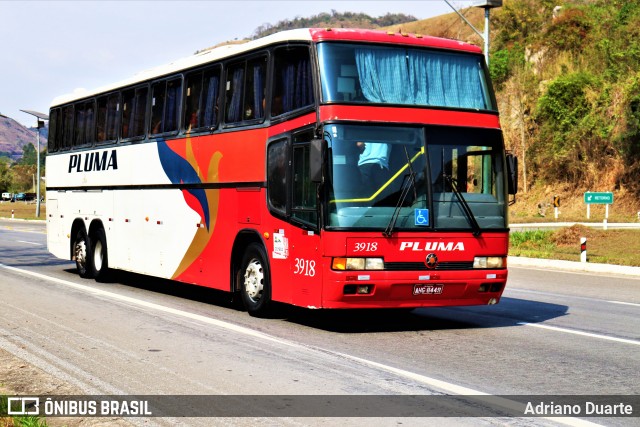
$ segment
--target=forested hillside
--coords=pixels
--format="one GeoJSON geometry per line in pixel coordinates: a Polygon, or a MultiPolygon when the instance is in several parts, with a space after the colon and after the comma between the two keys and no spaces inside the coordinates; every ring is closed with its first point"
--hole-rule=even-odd
{"type": "Polygon", "coordinates": [[[491,71],[498,91],[503,122],[509,143],[526,163],[526,184],[550,184],[560,182],[579,189],[598,191],[616,191],[621,197],[628,193],[637,201],[640,189],[640,0],[608,0],[563,2],[561,8],[552,0],[507,1],[495,20],[496,28],[492,51],[491,71]]]}
{"type": "MultiPolygon", "coordinates": [[[[630,216],[640,209],[640,0],[504,0],[503,7],[491,10],[491,53],[490,68],[497,94],[506,144],[520,159],[520,202],[514,211],[536,210],[539,203],[548,203],[553,195],[561,194],[566,211],[583,209],[582,196],[584,191],[614,191],[617,211],[624,209],[630,216]]],[[[337,26],[375,28],[384,24],[388,30],[412,32],[464,40],[482,46],[482,40],[454,13],[420,21],[409,22],[410,15],[388,15],[384,18],[397,20],[389,24],[361,14],[339,14],[335,12],[262,26],[254,31],[255,37],[290,28],[337,26]]],[[[475,7],[462,11],[478,30],[483,30],[483,10],[475,7]]]]}
{"type": "MultiPolygon", "coordinates": [[[[624,209],[633,216],[640,208],[640,0],[504,0],[503,7],[491,10],[491,50],[490,68],[497,94],[506,144],[520,159],[520,189],[524,196],[515,206],[515,212],[545,202],[549,202],[554,194],[560,194],[565,202],[563,208],[583,210],[582,195],[584,191],[613,191],[615,196],[614,209],[624,209]]],[[[480,45],[482,40],[454,13],[403,25],[401,30],[460,39],[480,45]]],[[[483,29],[483,10],[472,8],[463,12],[477,29],[483,29]]]]}

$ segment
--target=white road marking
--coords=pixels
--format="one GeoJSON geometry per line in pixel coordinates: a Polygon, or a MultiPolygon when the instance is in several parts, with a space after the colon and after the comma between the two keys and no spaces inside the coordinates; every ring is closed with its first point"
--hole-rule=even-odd
{"type": "Polygon", "coordinates": [[[597,298],[574,295],[569,295],[550,292],[531,290],[526,289],[510,288],[506,288],[504,296],[508,296],[509,293],[515,292],[526,293],[536,295],[548,296],[555,297],[568,298],[580,300],[593,301],[601,303],[601,302],[605,302],[614,304],[618,304],[636,306],[640,307],[640,303],[636,303],[626,302],[611,300],[604,300],[597,298]]]}
{"type": "Polygon", "coordinates": [[[571,329],[552,326],[537,323],[517,322],[518,325],[535,327],[537,328],[550,330],[558,332],[566,333],[611,341],[627,344],[640,345],[640,341],[609,336],[605,335],[597,334],[571,329]]]}
{"type": "Polygon", "coordinates": [[[40,243],[31,242],[27,241],[17,240],[18,243],[30,244],[31,245],[42,246],[42,244],[40,243]]]}
{"type": "MultiPolygon", "coordinates": [[[[174,315],[198,321],[259,339],[273,342],[290,347],[308,350],[317,351],[337,357],[351,360],[358,363],[388,372],[441,390],[447,393],[459,395],[490,396],[493,404],[497,404],[508,409],[521,407],[519,403],[505,398],[500,398],[477,390],[440,380],[416,373],[351,355],[321,348],[301,344],[220,320],[172,308],[84,285],[26,270],[0,264],[0,267],[16,273],[33,277],[89,293],[174,315]]],[[[561,424],[572,426],[598,426],[600,425],[582,419],[570,417],[540,417],[561,424]]],[[[521,323],[525,325],[538,326],[530,324],[521,323]]]]}
{"type": "Polygon", "coordinates": [[[638,307],[640,307],[640,303],[634,303],[618,301],[606,301],[609,303],[615,304],[628,305],[638,307]]]}

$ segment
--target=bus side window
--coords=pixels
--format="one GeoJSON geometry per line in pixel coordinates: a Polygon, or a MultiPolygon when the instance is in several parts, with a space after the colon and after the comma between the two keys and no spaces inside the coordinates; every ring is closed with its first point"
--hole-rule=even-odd
{"type": "Polygon", "coordinates": [[[246,121],[255,121],[264,118],[266,86],[265,88],[267,56],[262,56],[232,65],[227,69],[226,92],[226,110],[225,123],[234,123],[246,121]]]}
{"type": "Polygon", "coordinates": [[[313,89],[313,85],[309,49],[306,47],[298,46],[294,47],[279,48],[275,50],[275,70],[272,83],[273,93],[271,107],[271,116],[273,117],[314,104],[313,89]]]}
{"type": "Polygon", "coordinates": [[[96,136],[96,142],[101,143],[109,141],[114,141],[117,139],[119,106],[119,93],[117,92],[108,95],[102,96],[97,99],[96,136]]]}
{"type": "Polygon", "coordinates": [[[162,81],[153,84],[151,90],[151,125],[150,134],[154,135],[164,133],[163,118],[165,105],[166,87],[166,81],[162,81]]]}
{"type": "Polygon", "coordinates": [[[181,79],[177,78],[172,80],[157,82],[152,85],[151,106],[151,114],[150,133],[153,135],[164,134],[177,131],[178,127],[178,119],[180,102],[181,88],[181,79]]]}
{"type": "Polygon", "coordinates": [[[267,191],[269,204],[273,210],[280,211],[281,215],[286,213],[287,199],[287,187],[286,182],[288,158],[287,157],[287,140],[283,139],[272,143],[268,146],[267,157],[267,191]]]}
{"type": "Polygon", "coordinates": [[[138,88],[128,90],[123,92],[123,105],[121,129],[121,136],[123,139],[144,137],[147,99],[148,89],[146,85],[138,88]]]}
{"type": "Polygon", "coordinates": [[[245,81],[245,103],[244,120],[264,119],[265,102],[266,88],[265,89],[266,71],[266,57],[261,57],[248,61],[245,81]]]}
{"type": "Polygon", "coordinates": [[[166,94],[166,102],[164,114],[164,133],[178,131],[179,119],[179,108],[181,103],[182,81],[180,78],[167,81],[166,94]]]}
{"type": "Polygon", "coordinates": [[[94,101],[89,101],[84,103],[75,104],[75,118],[74,141],[74,146],[83,146],[92,144],[94,141],[94,101]]]}
{"type": "Polygon", "coordinates": [[[220,81],[220,67],[216,66],[214,69],[205,70],[203,78],[203,91],[202,104],[200,110],[200,116],[199,120],[201,125],[209,129],[213,129],[217,126],[218,112],[219,91],[220,81]]]}
{"type": "Polygon", "coordinates": [[[84,136],[85,134],[84,144],[92,145],[95,141],[95,101],[91,100],[86,103],[85,110],[85,123],[84,136]]]}
{"type": "Polygon", "coordinates": [[[75,120],[74,137],[73,146],[80,146],[84,145],[84,140],[85,118],[85,113],[84,104],[80,103],[75,105],[75,120]]]}
{"type": "Polygon", "coordinates": [[[225,122],[230,123],[238,122],[242,120],[243,96],[243,85],[245,69],[244,68],[244,62],[233,67],[229,67],[227,71],[226,92],[226,113],[225,122]]]}
{"type": "Polygon", "coordinates": [[[72,147],[73,139],[73,131],[74,109],[73,105],[70,105],[63,107],[62,112],[62,135],[61,142],[62,140],[61,148],[68,149],[72,147]]]}
{"type": "Polygon", "coordinates": [[[49,131],[49,135],[47,143],[47,150],[49,153],[57,151],[60,145],[59,137],[60,133],[58,129],[60,125],[59,115],[60,109],[56,108],[50,111],[49,131]]]}
{"type": "Polygon", "coordinates": [[[202,81],[203,71],[196,71],[188,74],[186,78],[185,108],[185,112],[183,120],[185,129],[187,132],[200,127],[199,118],[199,109],[202,90],[202,81]]]}
{"type": "Polygon", "coordinates": [[[184,120],[184,125],[187,132],[198,129],[214,130],[217,125],[218,115],[218,101],[220,78],[220,67],[216,65],[203,71],[199,71],[188,74],[186,78],[186,90],[185,94],[186,98],[184,120]]]}
{"type": "Polygon", "coordinates": [[[317,227],[318,223],[317,206],[317,184],[311,180],[310,165],[310,142],[313,138],[313,131],[305,131],[294,136],[293,155],[293,172],[292,181],[293,191],[291,211],[291,216],[296,219],[304,223],[313,227],[317,227]]]}
{"type": "Polygon", "coordinates": [[[133,134],[130,131],[134,107],[135,91],[133,90],[129,90],[122,93],[122,117],[121,130],[120,134],[123,139],[129,138],[133,134]]]}

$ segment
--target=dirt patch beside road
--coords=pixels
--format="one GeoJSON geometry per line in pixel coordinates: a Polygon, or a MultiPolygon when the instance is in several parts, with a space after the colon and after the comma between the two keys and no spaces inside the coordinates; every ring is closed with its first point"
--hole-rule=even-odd
{"type": "MultiPolygon", "coordinates": [[[[54,396],[71,395],[80,395],[84,394],[77,388],[47,373],[4,350],[0,349],[0,395],[11,396],[24,395],[35,396],[50,395],[54,396]]],[[[105,418],[57,417],[46,418],[47,426],[85,427],[102,425],[117,426],[132,426],[122,418],[105,418]]],[[[0,418],[0,426],[11,426],[14,424],[8,419],[0,418]]]]}

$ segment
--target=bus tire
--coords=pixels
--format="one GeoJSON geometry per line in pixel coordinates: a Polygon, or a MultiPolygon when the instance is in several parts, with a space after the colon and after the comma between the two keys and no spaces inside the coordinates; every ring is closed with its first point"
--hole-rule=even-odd
{"type": "Polygon", "coordinates": [[[81,228],[76,234],[73,246],[73,259],[75,260],[77,271],[80,277],[85,278],[93,278],[90,266],[91,263],[90,258],[90,251],[91,243],[87,234],[84,228],[81,228]]]}
{"type": "Polygon", "coordinates": [[[260,317],[264,317],[269,314],[271,306],[271,287],[270,270],[266,253],[262,245],[255,243],[250,243],[244,254],[237,278],[240,285],[240,292],[243,303],[248,313],[253,316],[260,317]]]}
{"type": "Polygon", "coordinates": [[[102,228],[97,228],[93,234],[91,241],[90,271],[93,276],[97,281],[105,281],[108,275],[108,256],[106,235],[102,228]]]}

